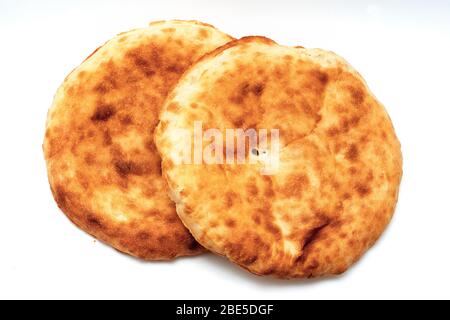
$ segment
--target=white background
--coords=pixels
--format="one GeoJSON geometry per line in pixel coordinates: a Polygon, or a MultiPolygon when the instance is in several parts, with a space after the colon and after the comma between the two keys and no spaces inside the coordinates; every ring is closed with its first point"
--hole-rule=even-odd
{"type": "Polygon", "coordinates": [[[242,1],[233,1],[34,1],[0,0],[0,173],[0,298],[75,298],[242,299],[415,298],[450,298],[450,172],[450,122],[449,84],[450,66],[450,1],[242,1]],[[150,21],[170,18],[203,20],[236,37],[251,35],[265,35],[283,44],[325,48],[334,51],[347,59],[363,74],[372,90],[387,107],[403,146],[404,162],[404,177],[397,211],[393,221],[382,238],[359,263],[343,276],[319,281],[283,281],[256,277],[213,255],[180,259],[174,262],[143,263],[116,252],[75,228],[57,208],[50,193],[41,147],[47,111],[57,88],[67,74],[91,52],[117,33],[145,25],[150,21]]]}

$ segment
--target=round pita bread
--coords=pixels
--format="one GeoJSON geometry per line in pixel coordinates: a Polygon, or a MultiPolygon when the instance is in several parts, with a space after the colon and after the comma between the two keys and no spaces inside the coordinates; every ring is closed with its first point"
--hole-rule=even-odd
{"type": "Polygon", "coordinates": [[[158,120],[160,109],[167,94],[187,68],[200,57],[231,40],[229,36],[208,25],[191,21],[170,21],[153,23],[149,27],[120,34],[93,53],[87,60],[67,77],[57,93],[49,113],[44,148],[51,188],[58,205],[73,222],[88,233],[119,250],[139,258],[151,260],[163,260],[181,256],[195,255],[205,251],[192,237],[177,217],[174,205],[168,197],[168,188],[161,175],[160,159],[153,141],[153,132],[158,120]]]}
{"type": "MultiPolygon", "coordinates": [[[[324,50],[285,47],[263,37],[248,37],[228,44],[205,57],[184,75],[166,101],[156,133],[156,143],[163,160],[163,170],[175,199],[179,216],[197,240],[208,249],[222,255],[257,275],[272,275],[283,278],[313,277],[342,273],[358,260],[379,237],[391,219],[397,199],[402,172],[402,159],[400,145],[385,109],[375,98],[360,75],[344,59],[324,50]],[[279,151],[276,155],[275,139],[267,139],[265,149],[245,149],[245,163],[204,164],[187,163],[180,130],[191,130],[200,120],[204,130],[214,128],[225,138],[227,129],[279,129],[279,151]],[[279,166],[272,173],[261,171],[279,157],[279,166]]],[[[211,157],[220,161],[220,154],[226,154],[230,151],[211,137],[191,134],[191,143],[198,141],[203,144],[204,150],[220,150],[211,157]]]]}

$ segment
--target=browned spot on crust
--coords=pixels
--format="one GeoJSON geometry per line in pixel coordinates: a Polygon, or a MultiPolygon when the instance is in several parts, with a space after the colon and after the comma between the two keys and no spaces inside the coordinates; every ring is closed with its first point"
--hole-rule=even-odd
{"type": "Polygon", "coordinates": [[[331,137],[333,137],[337,135],[338,133],[339,135],[339,129],[335,127],[331,127],[333,128],[329,128],[327,131],[327,135],[331,137]]]}
{"type": "Polygon", "coordinates": [[[266,187],[264,191],[264,195],[268,198],[273,198],[275,196],[275,192],[272,185],[270,185],[266,187]]]}
{"type": "Polygon", "coordinates": [[[359,184],[356,186],[356,190],[360,196],[360,197],[364,197],[368,195],[371,191],[369,187],[365,185],[361,184],[359,184]]]}
{"type": "Polygon", "coordinates": [[[252,93],[256,96],[260,96],[263,94],[265,87],[266,86],[262,83],[251,84],[247,82],[243,82],[239,87],[236,94],[233,95],[229,97],[229,101],[236,104],[243,104],[246,98],[252,93]]]}
{"type": "Polygon", "coordinates": [[[252,92],[257,96],[261,96],[265,88],[264,84],[260,83],[259,84],[255,84],[252,88],[252,92]]]}
{"type": "Polygon", "coordinates": [[[133,119],[131,115],[126,115],[122,117],[121,120],[120,119],[122,125],[127,126],[132,125],[133,123],[133,119]]]}
{"type": "Polygon", "coordinates": [[[276,66],[273,73],[274,73],[274,77],[280,80],[282,79],[285,73],[283,69],[279,66],[276,66]]]}
{"type": "Polygon", "coordinates": [[[261,223],[261,218],[259,214],[260,213],[255,213],[253,214],[252,215],[252,220],[258,225],[262,224],[261,223]]]}
{"type": "Polygon", "coordinates": [[[349,119],[345,119],[341,121],[342,132],[347,132],[352,128],[357,126],[360,120],[360,118],[355,116],[349,119]]]}
{"type": "Polygon", "coordinates": [[[234,127],[238,129],[243,128],[244,123],[245,125],[245,120],[243,118],[239,118],[232,121],[232,122],[234,126],[234,127]]]}
{"type": "MultiPolygon", "coordinates": [[[[91,138],[95,137],[96,133],[94,130],[89,130],[87,134],[87,137],[90,138],[91,138]]],[[[80,137],[80,141],[84,140],[85,136],[82,134],[80,137]]]]}
{"type": "Polygon", "coordinates": [[[344,239],[346,239],[348,235],[347,233],[343,232],[342,231],[339,235],[339,238],[344,239]]]}
{"type": "Polygon", "coordinates": [[[345,155],[346,159],[350,161],[356,161],[358,158],[359,154],[358,147],[354,144],[352,144],[348,149],[345,155]]]}
{"type": "Polygon", "coordinates": [[[93,215],[88,215],[86,219],[87,222],[89,226],[95,229],[103,228],[103,225],[99,219],[93,215]]]}
{"type": "Polygon", "coordinates": [[[114,164],[115,169],[118,175],[124,178],[125,178],[130,175],[134,175],[138,176],[143,174],[144,172],[143,168],[138,164],[133,162],[134,161],[116,161],[114,164]]]}
{"type": "Polygon", "coordinates": [[[280,240],[282,235],[280,229],[274,223],[267,221],[266,220],[265,227],[266,229],[275,239],[280,240]]]}
{"type": "Polygon", "coordinates": [[[92,115],[91,120],[94,122],[105,122],[115,115],[116,111],[114,107],[110,105],[101,105],[99,106],[98,106],[94,114],[92,115]]]}
{"type": "Polygon", "coordinates": [[[94,91],[100,94],[105,94],[113,90],[118,88],[118,84],[116,79],[117,75],[117,74],[113,73],[106,75],[98,85],[94,87],[94,91]]]}
{"type": "Polygon", "coordinates": [[[180,74],[184,72],[185,67],[180,65],[174,64],[170,65],[165,69],[169,72],[173,73],[180,74]]]}
{"type": "Polygon", "coordinates": [[[258,188],[255,183],[249,183],[247,186],[247,192],[250,197],[254,197],[258,195],[258,188]]]}
{"type": "Polygon", "coordinates": [[[175,224],[179,223],[179,218],[175,215],[171,216],[166,218],[166,222],[169,224],[175,224]]]}
{"type": "Polygon", "coordinates": [[[161,53],[159,49],[155,47],[151,47],[145,46],[147,47],[139,47],[127,53],[127,56],[132,60],[134,64],[146,77],[150,77],[155,75],[157,69],[161,67],[162,62],[161,53]]]}
{"type": "Polygon", "coordinates": [[[322,85],[326,85],[328,83],[329,79],[329,77],[327,73],[317,70],[315,70],[311,72],[312,77],[318,80],[322,85]]]}
{"type": "Polygon", "coordinates": [[[88,165],[92,165],[94,164],[96,159],[95,160],[95,155],[94,155],[91,153],[87,153],[85,156],[85,163],[88,165]]]}
{"type": "Polygon", "coordinates": [[[214,228],[218,227],[219,223],[216,221],[212,221],[209,225],[210,228],[214,228]]]}
{"type": "Polygon", "coordinates": [[[232,102],[236,104],[242,104],[249,91],[250,85],[246,82],[244,83],[242,83],[238,90],[238,92],[234,95],[233,95],[229,98],[230,102],[232,102]]]}
{"type": "Polygon", "coordinates": [[[359,105],[363,103],[365,99],[365,93],[361,88],[351,87],[349,89],[351,94],[352,100],[352,101],[355,105],[359,105]]]}
{"type": "Polygon", "coordinates": [[[236,221],[230,218],[231,219],[227,219],[226,222],[226,226],[230,228],[234,228],[236,225],[236,221]]]}
{"type": "Polygon", "coordinates": [[[225,196],[225,204],[226,208],[231,208],[238,197],[238,195],[236,193],[232,192],[227,192],[225,196]]]}
{"type": "Polygon", "coordinates": [[[103,144],[106,146],[110,146],[112,143],[112,138],[108,130],[103,133],[103,144]]]}

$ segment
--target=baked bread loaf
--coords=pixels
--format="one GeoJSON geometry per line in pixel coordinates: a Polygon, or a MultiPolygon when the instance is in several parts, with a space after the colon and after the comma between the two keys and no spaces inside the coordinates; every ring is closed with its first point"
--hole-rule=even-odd
{"type": "Polygon", "coordinates": [[[397,200],[402,172],[402,157],[399,143],[390,119],[384,108],[370,91],[362,77],[345,61],[333,53],[324,50],[286,47],[262,37],[248,37],[230,43],[205,56],[182,77],[166,101],[156,133],[156,143],[163,160],[163,172],[168,181],[180,217],[197,241],[210,250],[225,257],[257,275],[271,275],[282,278],[304,278],[343,273],[375,243],[391,219],[397,200]],[[226,137],[226,129],[256,130],[279,130],[278,149],[274,140],[267,138],[265,148],[245,148],[245,163],[230,162],[224,161],[222,156],[230,152],[216,136],[226,137]],[[193,144],[199,140],[203,145],[202,154],[213,152],[214,163],[186,161],[186,140],[193,144]],[[216,135],[191,135],[190,139],[180,139],[180,132],[193,129],[197,123],[202,125],[203,130],[215,128],[216,135]]]}
{"type": "Polygon", "coordinates": [[[121,251],[142,259],[153,260],[163,260],[202,253],[204,249],[195,241],[176,215],[175,207],[169,198],[167,184],[161,175],[160,158],[154,145],[153,132],[158,122],[159,112],[168,93],[188,67],[205,54],[233,39],[209,25],[191,21],[154,22],[148,27],[120,34],[96,51],[67,77],[55,96],[53,105],[49,113],[44,145],[49,180],[54,197],[62,211],[79,227],[95,237],[121,251]]]}

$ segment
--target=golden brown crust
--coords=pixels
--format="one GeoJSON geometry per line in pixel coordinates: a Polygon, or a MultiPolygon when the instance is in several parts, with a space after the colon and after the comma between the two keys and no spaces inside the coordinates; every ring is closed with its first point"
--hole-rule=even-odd
{"type": "Polygon", "coordinates": [[[205,251],[192,237],[176,215],[175,207],[169,198],[167,184],[161,176],[160,160],[153,141],[153,131],[158,121],[159,111],[168,92],[187,68],[204,54],[228,42],[232,39],[209,25],[185,21],[167,21],[120,34],[95,51],[76,69],[67,77],[57,93],[49,114],[44,146],[50,184],[55,200],[71,221],[90,234],[119,250],[139,258],[150,260],[162,260],[198,254],[205,251]]]}
{"type": "Polygon", "coordinates": [[[313,277],[342,273],[360,258],[376,241],[392,217],[397,199],[402,170],[402,158],[399,144],[390,120],[384,108],[371,93],[361,76],[341,58],[323,50],[284,47],[262,37],[248,37],[227,44],[204,57],[184,75],[166,101],[156,133],[156,143],[163,159],[163,170],[177,205],[178,214],[194,236],[202,245],[258,275],[272,275],[283,278],[302,277],[313,277]],[[181,149],[176,134],[178,128],[192,129],[194,121],[202,121],[205,128],[218,128],[223,132],[229,128],[280,129],[281,140],[280,168],[276,175],[264,176],[260,173],[261,165],[195,165],[179,164],[178,153],[172,151],[181,149]]]}

